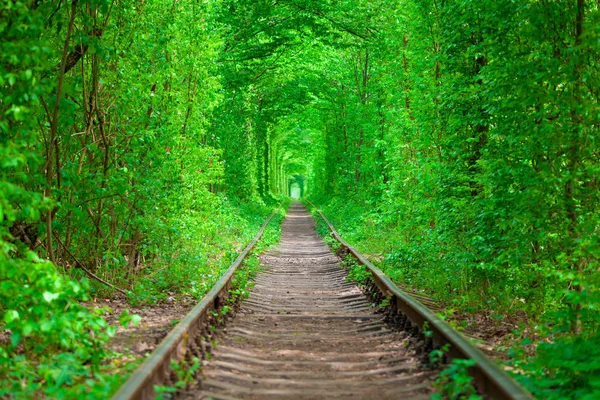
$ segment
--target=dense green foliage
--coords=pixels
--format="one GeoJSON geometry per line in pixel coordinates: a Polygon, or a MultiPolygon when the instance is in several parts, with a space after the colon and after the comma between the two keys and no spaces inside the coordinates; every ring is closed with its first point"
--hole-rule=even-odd
{"type": "Polygon", "coordinates": [[[40,390],[57,397],[65,386],[75,387],[104,366],[104,344],[112,332],[103,320],[80,305],[91,294],[110,294],[115,290],[83,277],[94,275],[127,291],[131,303],[160,302],[170,292],[200,297],[253,234],[280,195],[298,193],[318,203],[348,240],[373,258],[394,280],[427,293],[461,312],[479,312],[500,320],[510,315],[522,316],[514,337],[524,342],[513,350],[513,366],[526,373],[523,381],[540,397],[596,396],[600,372],[593,344],[598,342],[600,227],[600,93],[600,12],[597,1],[586,0],[566,2],[494,0],[476,1],[345,0],[336,2],[307,0],[206,0],[177,2],[112,0],[2,0],[0,8],[0,311],[9,334],[0,351],[0,370],[9,392],[40,390]],[[544,341],[536,350],[529,340],[544,341]]]}
{"type": "MultiPolygon", "coordinates": [[[[275,204],[272,194],[258,188],[257,173],[247,175],[248,185],[238,185],[241,171],[251,170],[256,162],[239,140],[251,132],[244,128],[250,119],[242,114],[250,95],[242,98],[237,120],[226,127],[221,126],[229,97],[227,70],[220,65],[227,25],[217,20],[222,4],[210,1],[196,2],[39,1],[3,1],[0,5],[0,311],[7,336],[3,336],[0,351],[0,398],[9,394],[28,399],[36,392],[55,398],[107,397],[121,377],[108,375],[106,342],[116,329],[82,305],[90,296],[111,295],[113,289],[87,277],[95,276],[126,291],[132,304],[161,301],[171,295],[201,297],[253,236],[275,204]]],[[[256,141],[250,141],[247,148],[256,147],[256,141]]]]}
{"type": "Polygon", "coordinates": [[[234,48],[239,50],[237,70],[253,78],[251,88],[257,101],[253,128],[267,126],[268,145],[287,182],[275,181],[280,191],[287,185],[299,186],[331,216],[349,240],[371,255],[397,281],[428,293],[456,310],[483,313],[489,320],[508,320],[515,328],[513,339],[525,347],[513,349],[515,366],[529,373],[524,382],[540,397],[594,396],[599,371],[595,352],[583,349],[598,342],[598,273],[600,206],[598,175],[600,171],[599,124],[599,12],[597,2],[577,1],[568,3],[493,1],[374,1],[314,2],[310,1],[258,2],[251,5],[231,2],[228,11],[244,17],[234,48]],[[536,349],[528,341],[551,341],[536,349]]]}
{"type": "Polygon", "coordinates": [[[373,34],[350,49],[338,49],[339,65],[328,68],[329,93],[321,127],[325,149],[316,156],[312,195],[352,243],[371,255],[391,277],[404,284],[425,291],[461,311],[482,312],[494,319],[523,314],[515,338],[526,337],[523,344],[549,335],[553,343],[540,345],[535,353],[521,353],[516,364],[532,375],[524,381],[540,398],[597,397],[600,372],[595,348],[600,341],[597,312],[600,301],[598,286],[600,206],[599,100],[600,74],[600,10],[595,2],[428,1],[424,2],[371,2],[371,17],[365,19],[373,34]]]}

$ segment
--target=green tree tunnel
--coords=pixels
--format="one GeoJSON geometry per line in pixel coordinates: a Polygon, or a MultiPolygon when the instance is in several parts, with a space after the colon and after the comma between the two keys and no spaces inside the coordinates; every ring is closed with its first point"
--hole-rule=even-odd
{"type": "Polygon", "coordinates": [[[77,398],[79,394],[105,390],[98,398],[108,398],[120,374],[100,373],[109,364],[105,344],[111,332],[104,320],[84,305],[115,290],[87,277],[96,276],[128,292],[126,300],[137,304],[161,303],[170,298],[201,298],[277,203],[296,193],[324,210],[347,240],[373,259],[393,280],[443,305],[445,316],[461,315],[488,323],[499,336],[497,347],[512,370],[538,398],[599,398],[600,354],[600,152],[600,13],[598,1],[428,0],[237,0],[127,1],[87,0],[4,1],[0,6],[0,296],[1,329],[9,335],[0,352],[0,396],[77,398]],[[54,357],[69,361],[61,371],[54,357]]]}

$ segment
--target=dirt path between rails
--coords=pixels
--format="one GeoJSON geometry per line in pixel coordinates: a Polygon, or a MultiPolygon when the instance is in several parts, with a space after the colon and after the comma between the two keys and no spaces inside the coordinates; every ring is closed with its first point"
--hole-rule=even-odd
{"type": "Polygon", "coordinates": [[[249,298],[244,300],[236,317],[220,334],[210,360],[205,362],[200,381],[186,392],[183,397],[197,399],[353,399],[426,399],[431,392],[432,371],[422,369],[406,334],[394,330],[385,323],[358,287],[346,281],[346,272],[338,264],[338,260],[314,230],[314,220],[303,205],[295,204],[290,208],[284,224],[282,240],[278,248],[262,257],[265,270],[257,276],[249,298]]]}

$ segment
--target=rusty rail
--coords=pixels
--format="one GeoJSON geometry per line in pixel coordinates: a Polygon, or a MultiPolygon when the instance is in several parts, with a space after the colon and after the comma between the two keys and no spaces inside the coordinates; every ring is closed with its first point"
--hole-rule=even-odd
{"type": "Polygon", "coordinates": [[[237,258],[215,285],[202,299],[164,339],[151,354],[136,370],[112,398],[114,400],[137,400],[154,399],[156,395],[154,385],[163,385],[169,378],[171,360],[182,360],[188,351],[190,346],[194,346],[196,339],[200,337],[207,324],[209,312],[220,308],[224,303],[227,297],[233,275],[261,237],[268,224],[280,209],[282,205],[281,203],[277,208],[267,219],[251,242],[237,258]]]}
{"type": "Polygon", "coordinates": [[[427,330],[432,332],[432,346],[439,349],[446,344],[451,344],[447,355],[450,359],[457,358],[475,360],[475,365],[469,369],[469,373],[473,376],[477,390],[488,398],[502,400],[506,399],[515,400],[533,399],[532,395],[519,385],[516,381],[484,355],[481,351],[471,344],[465,337],[436,315],[421,303],[399,288],[380,270],[371,263],[367,258],[346,242],[342,238],[322,212],[311,202],[305,199],[305,201],[313,207],[328,226],[336,240],[340,243],[342,247],[355,257],[358,262],[366,267],[370,272],[374,282],[382,294],[390,297],[390,304],[396,304],[397,310],[405,316],[411,324],[418,326],[421,331],[427,330]]]}

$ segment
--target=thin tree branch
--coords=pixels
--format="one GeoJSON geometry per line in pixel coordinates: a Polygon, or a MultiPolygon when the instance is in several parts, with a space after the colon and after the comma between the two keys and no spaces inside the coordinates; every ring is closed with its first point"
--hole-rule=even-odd
{"type": "Polygon", "coordinates": [[[76,267],[84,271],[88,276],[121,293],[126,296],[127,292],[115,286],[99,277],[87,269],[70,251],[63,243],[59,237],[55,232],[54,234],[55,238],[61,246],[72,258],[76,262],[76,267]]]}

